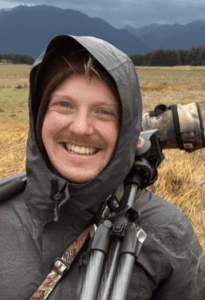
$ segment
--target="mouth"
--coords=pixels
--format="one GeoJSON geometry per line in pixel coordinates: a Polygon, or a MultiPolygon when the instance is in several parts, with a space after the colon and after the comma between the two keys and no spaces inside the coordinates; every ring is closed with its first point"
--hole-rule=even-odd
{"type": "Polygon", "coordinates": [[[61,143],[65,150],[71,154],[74,155],[88,156],[92,156],[99,152],[102,149],[98,148],[90,148],[80,147],[76,147],[70,144],[65,143],[61,143]]]}

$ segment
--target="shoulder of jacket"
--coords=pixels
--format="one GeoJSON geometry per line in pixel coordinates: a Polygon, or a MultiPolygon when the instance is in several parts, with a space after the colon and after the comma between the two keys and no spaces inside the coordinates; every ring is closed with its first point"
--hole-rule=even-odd
{"type": "Polygon", "coordinates": [[[19,193],[25,189],[27,183],[27,179],[26,172],[22,172],[24,173],[19,173],[15,175],[0,180],[0,204],[5,201],[10,199],[13,196],[19,193]]]}
{"type": "Polygon", "coordinates": [[[178,227],[183,227],[183,231],[187,231],[189,232],[192,227],[190,222],[183,212],[174,204],[146,189],[142,189],[138,194],[138,198],[136,199],[135,208],[139,211],[141,216],[140,219],[141,222],[147,222],[147,217],[149,220],[148,225],[156,227],[160,227],[164,224],[171,224],[178,227]]]}

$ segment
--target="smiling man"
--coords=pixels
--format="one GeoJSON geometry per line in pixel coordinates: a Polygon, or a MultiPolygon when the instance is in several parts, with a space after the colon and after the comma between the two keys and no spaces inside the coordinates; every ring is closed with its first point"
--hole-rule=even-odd
{"type": "Polygon", "coordinates": [[[119,119],[120,121],[120,103],[107,84],[95,76],[91,79],[82,75],[76,74],[71,76],[58,86],[52,94],[44,120],[42,130],[42,139],[49,157],[55,169],[66,179],[72,182],[79,183],[86,182],[93,178],[102,171],[112,158],[115,149],[120,128],[119,119]]]}
{"type": "MultiPolygon", "coordinates": [[[[128,56],[105,41],[92,37],[60,35],[51,40],[46,49],[35,61],[30,74],[29,113],[30,123],[27,147],[26,169],[27,183],[25,190],[15,195],[0,205],[0,300],[20,299],[79,300],[88,257],[89,236],[80,252],[75,258],[68,271],[49,296],[45,298],[45,291],[49,289],[51,276],[43,282],[47,275],[57,269],[55,259],[62,256],[70,245],[78,243],[83,235],[100,216],[108,198],[120,190],[135,160],[135,152],[142,126],[142,104],[139,85],[134,65],[128,56]]],[[[145,188],[137,192],[134,206],[141,214],[138,222],[147,235],[138,259],[134,266],[126,300],[200,300],[205,299],[204,280],[201,266],[197,269],[198,259],[202,251],[191,225],[182,212],[174,205],[155,195],[145,188]]],[[[66,258],[74,257],[75,251],[66,253],[66,258]]],[[[123,194],[123,201],[127,197],[123,194]]]]}

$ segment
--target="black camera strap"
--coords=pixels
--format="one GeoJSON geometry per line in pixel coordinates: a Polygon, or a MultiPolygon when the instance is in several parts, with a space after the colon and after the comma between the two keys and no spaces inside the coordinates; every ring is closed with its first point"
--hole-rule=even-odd
{"type": "Polygon", "coordinates": [[[162,114],[169,109],[171,109],[173,114],[173,120],[175,132],[177,142],[180,150],[184,150],[184,147],[182,138],[180,128],[179,118],[178,114],[177,105],[172,105],[168,106],[164,104],[160,104],[155,107],[154,111],[150,111],[149,113],[150,117],[156,117],[162,114]]]}
{"type": "Polygon", "coordinates": [[[180,150],[184,150],[184,147],[182,138],[180,129],[179,118],[177,109],[177,105],[172,105],[172,109],[173,117],[175,132],[178,145],[180,149],[180,150]]]}

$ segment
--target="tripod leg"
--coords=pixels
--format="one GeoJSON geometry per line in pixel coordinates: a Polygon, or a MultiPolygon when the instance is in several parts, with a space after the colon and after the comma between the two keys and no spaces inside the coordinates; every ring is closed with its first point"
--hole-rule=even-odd
{"type": "Polygon", "coordinates": [[[126,300],[127,291],[129,286],[131,276],[135,261],[138,257],[143,244],[147,236],[143,229],[137,230],[137,227],[134,226],[130,227],[125,236],[123,240],[122,246],[120,250],[121,253],[119,263],[116,274],[113,287],[111,296],[109,300],[126,300]],[[136,236],[137,240],[134,240],[136,236]],[[137,231],[137,234],[134,233],[137,231]]]}
{"type": "Polygon", "coordinates": [[[88,264],[85,281],[83,287],[80,298],[80,300],[87,300],[87,299],[91,300],[96,298],[97,291],[99,283],[101,273],[102,265],[103,267],[104,256],[105,256],[103,252],[99,251],[94,251],[91,253],[90,260],[92,263],[93,264],[88,264]]]}
{"type": "Polygon", "coordinates": [[[85,278],[80,298],[80,300],[95,300],[98,289],[100,279],[105,256],[107,253],[110,241],[110,229],[112,228],[112,224],[109,220],[105,220],[103,224],[101,224],[97,230],[92,243],[90,259],[88,264],[85,278]]]}
{"type": "Polygon", "coordinates": [[[135,262],[135,256],[130,254],[126,254],[128,253],[121,255],[119,263],[118,268],[113,287],[111,295],[110,300],[124,300],[126,299],[127,291],[128,289],[131,276],[133,267],[135,262]]]}
{"type": "Polygon", "coordinates": [[[111,244],[103,271],[99,289],[96,300],[108,300],[110,296],[111,290],[113,285],[114,277],[116,272],[117,266],[119,259],[119,253],[121,242],[119,238],[116,238],[111,244]]]}

